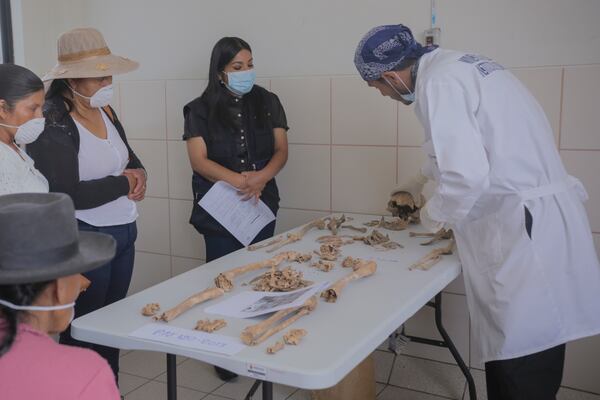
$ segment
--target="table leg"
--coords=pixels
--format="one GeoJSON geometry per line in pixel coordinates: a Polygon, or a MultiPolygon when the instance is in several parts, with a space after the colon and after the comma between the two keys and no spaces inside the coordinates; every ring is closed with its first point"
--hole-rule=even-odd
{"type": "Polygon", "coordinates": [[[167,400],[177,400],[177,389],[176,366],[176,356],[173,354],[167,354],[167,400]]]}
{"type": "Polygon", "coordinates": [[[256,380],[248,393],[244,399],[245,400],[251,400],[259,386],[262,384],[262,400],[273,400],[273,383],[259,380],[256,380]]]}
{"type": "Polygon", "coordinates": [[[273,383],[264,381],[262,383],[262,400],[273,400],[273,383]]]}
{"type": "Polygon", "coordinates": [[[427,305],[435,309],[435,320],[436,326],[443,340],[438,340],[413,336],[409,335],[404,335],[404,329],[401,333],[412,342],[413,342],[440,347],[445,347],[449,349],[453,357],[461,370],[467,381],[469,392],[469,396],[470,400],[477,400],[476,389],[472,375],[469,369],[466,365],[446,331],[442,323],[442,293],[440,292],[435,297],[434,301],[427,303],[427,305]]]}
{"type": "Polygon", "coordinates": [[[466,365],[446,331],[442,323],[442,293],[440,292],[435,297],[435,322],[439,332],[451,353],[465,377],[467,381],[469,390],[469,396],[470,400],[476,400],[477,398],[475,384],[471,373],[469,369],[466,365]]]}
{"type": "Polygon", "coordinates": [[[262,381],[258,380],[256,380],[252,386],[250,390],[244,399],[245,400],[251,400],[259,386],[261,385],[262,381]]]}

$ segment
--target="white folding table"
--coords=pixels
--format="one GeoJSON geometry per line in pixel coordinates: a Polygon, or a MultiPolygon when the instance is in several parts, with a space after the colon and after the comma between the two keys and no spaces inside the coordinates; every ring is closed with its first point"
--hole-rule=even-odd
{"type": "MultiPolygon", "coordinates": [[[[439,244],[421,247],[424,238],[409,238],[409,230],[422,230],[418,225],[399,232],[378,229],[393,240],[402,244],[405,248],[383,251],[374,249],[360,242],[343,246],[337,267],[329,272],[321,272],[306,264],[290,263],[293,268],[303,271],[305,279],[313,281],[333,281],[348,273],[349,269],[341,267],[341,261],[346,255],[377,261],[377,270],[374,275],[351,283],[344,289],[336,303],[327,303],[321,300],[313,312],[294,323],[292,328],[305,328],[309,333],[298,346],[287,346],[275,355],[266,354],[266,348],[280,338],[283,332],[256,346],[246,348],[233,357],[145,340],[129,336],[131,332],[152,321],[139,313],[146,303],[159,302],[162,310],[171,308],[189,296],[208,287],[220,272],[255,261],[266,259],[281,251],[291,250],[310,252],[318,249],[317,237],[330,233],[326,230],[310,230],[302,240],[269,254],[263,249],[251,252],[243,249],[198,267],[73,321],[71,329],[73,337],[79,340],[119,348],[163,352],[167,354],[168,399],[176,400],[176,372],[175,355],[185,356],[227,369],[241,375],[258,378],[247,398],[251,396],[262,382],[263,400],[272,400],[272,384],[277,383],[305,389],[322,389],[334,386],[422,307],[428,305],[435,308],[436,324],[443,341],[408,336],[411,340],[432,345],[448,347],[467,379],[471,400],[476,400],[475,387],[470,373],[442,325],[441,291],[460,274],[460,265],[456,255],[446,256],[428,271],[409,270],[409,266],[439,244]]],[[[198,320],[219,317],[203,312],[206,307],[221,301],[222,297],[199,305],[171,321],[169,325],[192,329],[198,320]]],[[[227,326],[217,333],[238,338],[244,327],[256,323],[259,318],[249,320],[226,318],[227,326]]],[[[234,290],[224,296],[230,296],[250,288],[242,285],[265,271],[261,270],[236,278],[234,290]]],[[[378,217],[365,215],[346,215],[355,219],[349,223],[359,226],[378,217]]],[[[340,229],[339,235],[363,235],[348,229],[340,229]]]]}

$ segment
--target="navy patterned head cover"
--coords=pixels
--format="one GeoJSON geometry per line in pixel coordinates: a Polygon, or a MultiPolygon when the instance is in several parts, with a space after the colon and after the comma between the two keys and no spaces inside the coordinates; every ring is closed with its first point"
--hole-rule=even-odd
{"type": "Polygon", "coordinates": [[[415,40],[409,28],[401,24],[396,25],[385,25],[376,27],[372,29],[362,38],[357,47],[354,60],[355,65],[362,78],[367,81],[378,80],[381,76],[383,72],[390,71],[406,59],[409,58],[417,59],[424,54],[434,50],[438,46],[433,46],[423,47],[415,40]]]}

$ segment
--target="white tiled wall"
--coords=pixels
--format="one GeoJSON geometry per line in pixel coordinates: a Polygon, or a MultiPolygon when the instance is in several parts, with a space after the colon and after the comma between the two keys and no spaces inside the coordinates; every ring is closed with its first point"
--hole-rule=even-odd
{"type": "MultiPolygon", "coordinates": [[[[271,88],[280,98],[286,110],[290,127],[288,164],[278,177],[282,208],[278,216],[277,231],[281,232],[333,211],[383,213],[389,192],[395,185],[414,174],[425,158],[419,149],[423,131],[411,109],[380,95],[355,76],[261,78],[260,85],[271,88]]],[[[140,203],[139,234],[132,292],[202,264],[204,259],[204,243],[201,237],[188,223],[191,207],[191,173],[185,145],[180,139],[183,128],[182,106],[199,95],[207,83],[202,80],[150,81],[123,81],[115,83],[119,94],[116,102],[132,145],[148,168],[150,176],[148,198],[140,203]]],[[[544,67],[513,70],[538,100],[547,114],[561,150],[561,155],[569,172],[582,180],[591,196],[586,205],[597,246],[600,251],[600,181],[596,178],[600,167],[600,134],[596,121],[600,107],[595,95],[600,92],[600,65],[570,67],[544,67]]],[[[598,337],[580,341],[569,346],[565,374],[565,385],[593,392],[600,392],[600,383],[593,374],[598,368],[598,337]]],[[[462,281],[450,284],[444,297],[444,321],[464,359],[476,367],[481,367],[470,357],[469,322],[462,281]]],[[[431,310],[425,309],[415,315],[407,324],[410,333],[436,337],[431,310]]],[[[446,350],[411,344],[406,353],[416,356],[452,362],[446,350]]]]}
{"type": "Polygon", "coordinates": [[[381,96],[378,91],[371,88],[359,77],[352,76],[350,77],[337,77],[332,79],[332,101],[331,105],[332,115],[332,132],[333,144],[374,145],[382,145],[395,146],[397,142],[397,103],[381,96]]]}

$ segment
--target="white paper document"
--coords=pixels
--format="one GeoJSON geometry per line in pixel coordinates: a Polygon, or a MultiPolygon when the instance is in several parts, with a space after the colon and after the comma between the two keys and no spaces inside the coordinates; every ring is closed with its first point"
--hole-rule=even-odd
{"type": "Polygon", "coordinates": [[[221,302],[208,307],[204,311],[207,313],[237,318],[250,318],[284,309],[301,306],[305,302],[313,295],[318,294],[329,286],[329,282],[320,282],[311,286],[288,292],[266,292],[248,291],[240,293],[221,302]]]}
{"type": "Polygon", "coordinates": [[[207,333],[199,331],[175,327],[164,324],[154,323],[149,323],[136,330],[129,334],[129,336],[178,346],[182,347],[228,355],[230,356],[238,353],[246,347],[239,339],[221,335],[207,333]]]}
{"type": "Polygon", "coordinates": [[[223,181],[217,181],[198,203],[203,208],[245,246],[249,245],[259,232],[269,223],[275,219],[275,215],[261,199],[257,202],[252,199],[243,201],[236,188],[223,181]]]}

